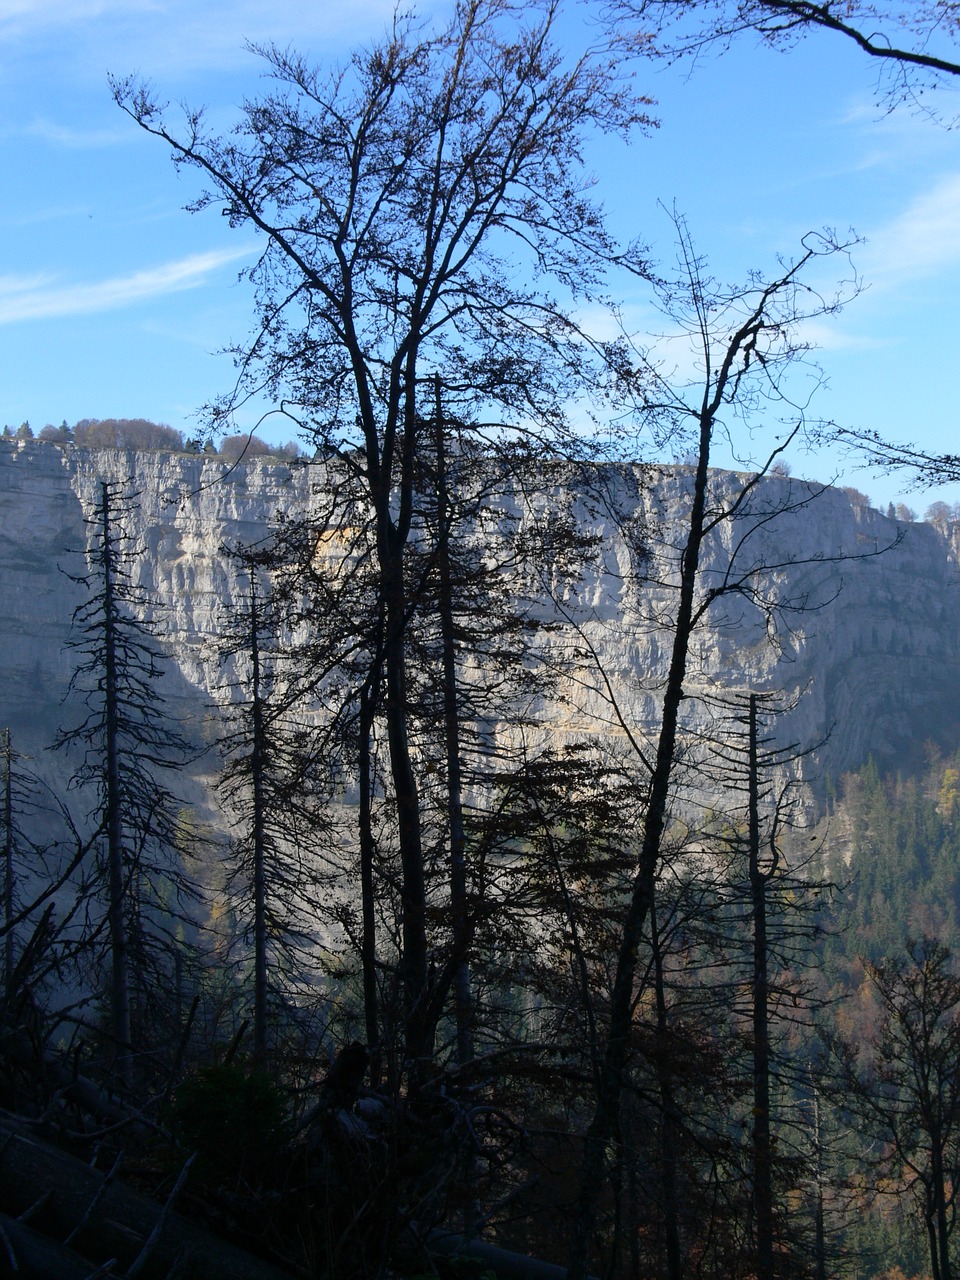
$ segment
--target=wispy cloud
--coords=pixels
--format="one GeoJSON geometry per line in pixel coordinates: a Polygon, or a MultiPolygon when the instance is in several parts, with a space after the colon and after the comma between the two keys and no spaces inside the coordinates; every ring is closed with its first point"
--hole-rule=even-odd
{"type": "Polygon", "coordinates": [[[129,127],[83,129],[62,124],[43,118],[39,118],[18,128],[3,130],[0,136],[16,136],[37,139],[71,149],[91,149],[130,143],[136,136],[129,127]]]}
{"type": "Polygon", "coordinates": [[[867,245],[857,256],[866,279],[882,285],[888,281],[926,277],[960,264],[960,174],[953,174],[941,180],[926,193],[918,197],[896,218],[867,234],[867,245]]]}
{"type": "Polygon", "coordinates": [[[69,64],[71,57],[85,64],[93,57],[101,75],[105,64],[120,74],[138,67],[147,75],[191,72],[203,67],[221,69],[238,66],[250,58],[245,49],[246,41],[309,44],[380,27],[392,14],[395,0],[357,0],[349,5],[321,3],[304,7],[300,0],[167,0],[0,0],[0,42],[41,41],[45,56],[49,56],[52,42],[69,64]]]}
{"type": "Polygon", "coordinates": [[[203,284],[211,274],[228,264],[250,256],[253,247],[249,244],[241,247],[198,254],[142,271],[97,282],[66,284],[51,276],[0,277],[0,324],[10,324],[24,321],[110,311],[152,298],[197,287],[203,284]]]}
{"type": "Polygon", "coordinates": [[[0,39],[16,38],[49,28],[88,22],[113,14],[124,15],[134,12],[160,11],[163,5],[153,0],[0,0],[0,39]]]}
{"type": "Polygon", "coordinates": [[[38,273],[30,276],[16,276],[8,275],[0,276],[0,300],[11,296],[36,292],[50,286],[56,278],[48,273],[38,273]]]}
{"type": "Polygon", "coordinates": [[[917,143],[939,145],[936,136],[931,137],[931,123],[935,121],[952,125],[960,115],[960,89],[949,83],[942,83],[927,101],[915,103],[900,110],[891,112],[877,102],[874,96],[859,94],[849,99],[838,114],[838,124],[864,128],[865,135],[876,134],[876,125],[881,124],[884,135],[889,139],[906,144],[917,143]]]}
{"type": "Polygon", "coordinates": [[[888,350],[891,344],[890,340],[852,331],[847,327],[844,318],[834,320],[824,319],[806,321],[798,328],[796,336],[800,342],[808,344],[813,348],[815,357],[817,352],[870,352],[888,350]]]}

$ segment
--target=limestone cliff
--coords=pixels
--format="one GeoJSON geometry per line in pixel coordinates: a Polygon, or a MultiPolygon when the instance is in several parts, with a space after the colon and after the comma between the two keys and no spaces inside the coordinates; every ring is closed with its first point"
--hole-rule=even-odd
{"type": "MultiPolygon", "coordinates": [[[[782,733],[801,745],[825,741],[800,767],[808,783],[859,765],[870,751],[889,766],[930,739],[953,741],[960,727],[960,586],[956,540],[927,524],[903,525],[855,502],[843,491],[772,476],[761,482],[733,520],[720,523],[704,549],[704,585],[708,590],[737,577],[746,592],[719,599],[695,637],[687,688],[807,690],[782,733]],[[762,605],[773,599],[789,607],[771,616],[762,605]]],[[[327,483],[324,465],[258,459],[230,468],[219,459],[197,455],[84,450],[47,444],[2,441],[0,445],[0,664],[0,725],[10,725],[18,748],[40,758],[59,724],[72,658],[64,648],[80,590],[61,570],[78,573],[100,480],[129,481],[139,493],[136,535],[147,550],[138,568],[172,664],[166,691],[173,712],[203,738],[219,678],[212,642],[239,589],[236,569],[220,548],[256,540],[280,512],[292,517],[318,507],[327,483]]],[[[602,481],[605,501],[586,500],[577,476],[512,503],[518,519],[562,514],[602,536],[602,549],[563,608],[589,641],[626,718],[641,728],[655,725],[658,686],[669,653],[671,588],[692,480],[688,468],[610,468],[605,476],[594,470],[592,488],[602,481]],[[650,552],[641,581],[634,581],[626,517],[650,552]]],[[[586,661],[553,725],[559,739],[617,733],[596,669],[586,661]]],[[[733,501],[745,477],[717,471],[712,478],[712,502],[718,508],[733,501]]],[[[698,701],[688,699],[687,728],[698,724],[698,701]]],[[[42,764],[48,776],[64,764],[42,764]]]]}

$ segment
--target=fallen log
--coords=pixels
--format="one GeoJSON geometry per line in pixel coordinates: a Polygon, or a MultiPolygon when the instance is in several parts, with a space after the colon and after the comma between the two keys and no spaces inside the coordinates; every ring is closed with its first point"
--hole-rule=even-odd
{"type": "Polygon", "coordinates": [[[11,1275],[20,1280],[87,1280],[96,1269],[93,1263],[66,1246],[41,1234],[26,1224],[0,1212],[0,1275],[11,1275]]]}
{"type": "Polygon", "coordinates": [[[479,1265],[478,1269],[483,1272],[494,1271],[498,1280],[565,1280],[567,1272],[565,1267],[511,1251],[494,1244],[437,1230],[429,1233],[424,1243],[427,1252],[434,1261],[442,1258],[475,1259],[479,1265]]]}
{"type": "MultiPolygon", "coordinates": [[[[422,1258],[425,1254],[443,1277],[443,1260],[457,1261],[456,1275],[464,1275],[465,1264],[473,1263],[476,1275],[494,1272],[497,1280],[565,1280],[567,1273],[566,1267],[516,1252],[493,1243],[436,1228],[421,1233],[411,1228],[398,1253],[397,1260],[410,1266],[411,1270],[423,1270],[422,1258]],[[417,1266],[418,1254],[421,1260],[417,1266]]],[[[594,1276],[586,1280],[597,1280],[594,1276]]]]}
{"type": "Polygon", "coordinates": [[[127,1124],[137,1128],[146,1129],[150,1127],[141,1115],[116,1099],[108,1097],[94,1082],[81,1075],[76,1075],[62,1058],[49,1050],[39,1052],[23,1032],[7,1031],[0,1041],[0,1053],[13,1066],[42,1082],[46,1090],[58,1093],[64,1102],[72,1103],[107,1128],[127,1124]]]}
{"type": "MultiPolygon", "coordinates": [[[[0,1123],[0,1208],[13,1219],[52,1192],[30,1217],[30,1230],[57,1241],[66,1238],[83,1218],[101,1190],[105,1175],[54,1147],[0,1123]]],[[[176,1213],[170,1211],[138,1274],[138,1280],[164,1280],[180,1259],[183,1268],[177,1274],[193,1280],[289,1280],[292,1273],[254,1255],[176,1213]]],[[[160,1203],[114,1179],[105,1190],[71,1244],[77,1253],[99,1265],[111,1258],[117,1259],[116,1271],[121,1275],[140,1255],[165,1211],[160,1203]]]]}

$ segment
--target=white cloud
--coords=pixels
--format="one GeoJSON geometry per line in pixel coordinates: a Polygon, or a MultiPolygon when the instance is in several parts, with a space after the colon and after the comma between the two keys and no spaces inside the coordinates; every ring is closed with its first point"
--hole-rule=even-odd
{"type": "Polygon", "coordinates": [[[36,118],[31,122],[17,127],[0,130],[0,138],[27,138],[36,139],[73,150],[107,147],[129,142],[137,136],[126,124],[115,128],[97,128],[85,129],[61,124],[45,118],[36,118]]]}
{"type": "Polygon", "coordinates": [[[858,264],[867,280],[882,283],[895,278],[925,278],[947,268],[960,264],[960,174],[955,174],[941,180],[926,193],[916,198],[898,217],[867,235],[867,245],[858,255],[858,264]]]}
{"type": "Polygon", "coordinates": [[[40,52],[48,58],[55,44],[64,58],[86,65],[93,59],[100,75],[105,66],[120,74],[139,68],[146,75],[181,75],[201,68],[220,69],[236,67],[246,61],[245,42],[295,43],[308,48],[311,42],[341,41],[381,29],[394,11],[394,0],[354,0],[353,4],[321,3],[304,6],[300,0],[0,0],[0,41],[43,41],[40,52]]]}
{"type": "Polygon", "coordinates": [[[960,115],[960,90],[951,83],[944,81],[922,102],[906,103],[899,109],[892,111],[876,101],[875,95],[859,94],[849,100],[839,112],[838,119],[840,124],[863,128],[865,135],[876,135],[878,124],[887,139],[905,146],[939,146],[945,139],[938,140],[931,126],[935,122],[952,126],[960,115]]]}
{"type": "Polygon", "coordinates": [[[0,298],[5,298],[11,295],[36,292],[50,285],[55,278],[48,273],[39,273],[31,276],[0,276],[0,298]]]}
{"type": "Polygon", "coordinates": [[[94,313],[118,309],[150,298],[198,287],[216,270],[251,254],[252,246],[248,244],[239,248],[195,254],[179,260],[127,275],[92,283],[62,284],[51,276],[0,277],[0,324],[10,324],[28,320],[94,313]]]}
{"type": "Polygon", "coordinates": [[[113,14],[126,16],[134,12],[159,11],[163,6],[150,0],[0,0],[0,39],[14,39],[49,29],[89,22],[113,14]]]}
{"type": "Polygon", "coordinates": [[[837,352],[841,351],[858,352],[880,351],[888,349],[891,345],[889,339],[882,339],[852,332],[844,328],[844,319],[811,319],[800,325],[796,335],[800,342],[809,344],[814,349],[814,359],[818,352],[837,352]]]}

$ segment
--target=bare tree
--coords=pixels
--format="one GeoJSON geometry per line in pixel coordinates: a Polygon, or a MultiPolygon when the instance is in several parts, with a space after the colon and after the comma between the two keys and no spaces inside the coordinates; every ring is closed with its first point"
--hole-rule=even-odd
{"type": "MultiPolygon", "coordinates": [[[[960,455],[948,453],[932,454],[913,445],[887,440],[875,431],[844,428],[837,432],[839,438],[847,443],[874,468],[887,472],[906,472],[917,487],[956,483],[960,478],[960,455]]],[[[905,511],[910,510],[901,503],[897,505],[897,519],[908,518],[899,514],[901,508],[905,511]]],[[[915,512],[909,518],[916,519],[915,512]]]]}
{"type": "MultiPolygon", "coordinates": [[[[725,786],[724,827],[706,840],[728,867],[721,890],[729,944],[730,979],[739,989],[731,998],[733,1015],[750,1026],[751,1167],[752,1233],[757,1278],[771,1280],[779,1271],[799,1269],[797,1215],[785,1213],[779,1197],[789,1131],[803,1126],[785,1123],[783,1096],[805,1088],[808,1064],[783,1048],[785,1032],[799,1027],[810,1036],[813,1012],[822,1002],[816,974],[818,945],[825,931],[823,914],[835,887],[823,879],[816,864],[818,851],[799,855],[795,829],[804,827],[797,782],[788,770],[820,745],[777,742],[772,727],[797,705],[775,694],[719,693],[710,702],[718,721],[708,743],[711,773],[725,786]]],[[[791,1177],[798,1178],[800,1157],[792,1160],[791,1177]]]]}
{"type": "Polygon", "coordinates": [[[321,848],[329,826],[325,816],[326,792],[316,786],[314,732],[307,722],[300,683],[297,651],[284,633],[283,607],[273,598],[269,573],[270,549],[235,551],[247,579],[247,597],[225,620],[218,639],[219,657],[233,668],[221,689],[230,696],[225,712],[227,727],[218,744],[225,762],[219,785],[235,831],[224,889],[253,947],[253,1034],[255,1055],[262,1064],[268,1055],[271,1025],[279,1020],[270,998],[282,995],[285,985],[297,986],[311,967],[304,956],[317,920],[322,918],[321,848]]]}
{"type": "Polygon", "coordinates": [[[694,54],[715,42],[724,45],[744,33],[753,32],[769,45],[788,47],[813,32],[826,31],[850,41],[882,68],[882,93],[888,106],[907,101],[929,113],[934,110],[922,93],[960,74],[957,42],[960,35],[960,7],[955,0],[917,0],[906,10],[894,0],[659,0],[614,0],[614,13],[642,23],[650,41],[650,23],[655,29],[654,41],[660,52],[672,57],[694,54]]]}
{"type": "MultiPolygon", "coordinates": [[[[83,863],[101,832],[97,831],[83,838],[79,835],[61,797],[57,797],[33,772],[27,758],[16,751],[8,728],[0,739],[3,764],[0,797],[0,822],[3,832],[3,904],[0,936],[3,940],[3,983],[7,1014],[19,981],[24,978],[21,953],[32,945],[18,936],[24,928],[35,931],[37,914],[64,888],[83,863]],[[41,829],[49,836],[61,831],[66,837],[38,840],[41,829]]],[[[70,912],[64,911],[60,922],[47,917],[42,930],[49,953],[42,959],[52,973],[69,947],[64,938],[57,936],[70,912]]]]}
{"type": "Polygon", "coordinates": [[[804,318],[840,306],[841,297],[823,298],[800,280],[804,269],[823,257],[847,251],[830,236],[809,238],[801,255],[767,282],[756,277],[745,289],[724,291],[707,278],[682,222],[679,229],[680,275],[678,284],[663,297],[668,319],[691,341],[702,376],[678,387],[649,359],[640,362],[641,417],[660,438],[681,442],[692,437],[696,465],[683,545],[678,550],[670,657],[663,687],[660,727],[649,761],[645,811],[638,835],[637,869],[622,920],[595,1111],[586,1137],[577,1237],[571,1258],[571,1274],[578,1280],[586,1273],[598,1199],[604,1181],[606,1152],[617,1130],[628,1061],[635,990],[645,927],[654,897],[678,755],[678,740],[691,640],[696,627],[716,602],[734,593],[763,601],[765,574],[742,545],[729,560],[726,569],[704,581],[700,558],[711,534],[748,506],[760,478],[805,421],[805,405],[792,402],[786,372],[807,349],[797,331],[804,318]],[[715,437],[762,407],[768,415],[778,411],[790,415],[764,466],[727,503],[711,500],[711,462],[715,437]]]}
{"type": "Polygon", "coordinates": [[[531,280],[547,277],[574,301],[600,296],[609,264],[641,270],[636,254],[619,252],[605,232],[580,166],[581,141],[591,128],[626,133],[644,122],[643,110],[612,59],[597,50],[566,66],[552,40],[559,11],[550,3],[521,27],[508,0],[461,0],[449,25],[435,36],[421,36],[413,20],[397,19],[386,40],[330,75],[314,69],[293,53],[261,49],[278,92],[249,104],[229,138],[210,137],[200,113],[189,113],[179,133],[148,90],[130,81],[116,85],[117,100],[138,124],[170,146],[178,163],[197,168],[210,185],[194,208],[218,206],[235,227],[253,228],[264,237],[264,252],[250,274],[257,288],[259,329],[237,353],[240,373],[236,391],[212,409],[215,425],[224,423],[242,398],[264,393],[285,398],[285,408],[319,444],[352,460],[370,506],[384,615],[382,661],[389,762],[401,858],[402,956],[406,1053],[411,1062],[429,1056],[432,1046],[423,836],[418,781],[410,740],[406,632],[410,611],[406,563],[414,510],[416,462],[424,437],[418,401],[425,374],[442,371],[450,408],[478,423],[514,422],[526,432],[565,436],[564,400],[605,376],[611,352],[588,342],[569,312],[531,280]]]}
{"type": "Polygon", "coordinates": [[[9,727],[3,734],[3,805],[2,816],[4,836],[4,878],[3,897],[4,957],[3,969],[5,991],[8,995],[11,989],[14,969],[15,939],[13,919],[16,897],[16,882],[15,853],[18,833],[14,821],[14,774],[13,765],[14,755],[9,727]]]}
{"type": "MultiPolygon", "coordinates": [[[[951,127],[956,120],[938,113],[936,96],[929,90],[951,85],[960,73],[960,6],[955,0],[915,0],[907,8],[893,0],[615,0],[610,9],[617,23],[641,24],[649,49],[669,58],[693,56],[709,46],[725,47],[734,39],[752,32],[768,45],[789,50],[797,41],[816,32],[832,33],[852,43],[880,66],[879,92],[889,110],[904,102],[951,127]]],[[[871,465],[885,471],[906,471],[919,486],[953,483],[960,477],[960,456],[953,453],[932,453],[909,443],[892,441],[869,429],[840,427],[835,434],[871,465]]]]}

